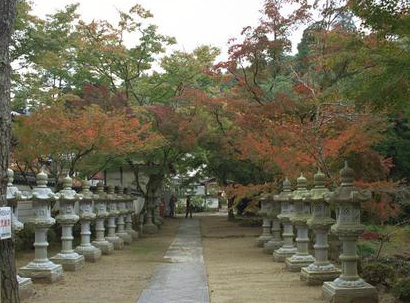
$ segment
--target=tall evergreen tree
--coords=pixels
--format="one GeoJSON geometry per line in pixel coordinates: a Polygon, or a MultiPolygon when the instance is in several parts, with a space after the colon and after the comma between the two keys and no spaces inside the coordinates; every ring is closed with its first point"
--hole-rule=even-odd
{"type": "MultiPolygon", "coordinates": [[[[0,2],[0,204],[3,206],[7,204],[6,194],[7,186],[7,171],[9,163],[9,154],[11,131],[10,96],[10,78],[11,70],[9,56],[9,49],[13,25],[16,14],[16,0],[4,0],[0,2]]],[[[13,239],[9,239],[0,241],[0,258],[1,292],[1,302],[8,303],[12,303],[19,302],[18,285],[16,275],[14,252],[14,244],[13,239]]]]}

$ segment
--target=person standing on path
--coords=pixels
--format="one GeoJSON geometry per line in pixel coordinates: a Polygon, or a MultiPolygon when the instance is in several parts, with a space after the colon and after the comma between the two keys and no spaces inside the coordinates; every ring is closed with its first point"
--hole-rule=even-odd
{"type": "Polygon", "coordinates": [[[169,214],[171,218],[175,217],[175,207],[177,200],[176,196],[173,194],[171,197],[169,202],[170,214],[169,214]]]}
{"type": "Polygon", "coordinates": [[[185,218],[189,217],[188,216],[189,213],[190,217],[191,219],[192,217],[192,209],[191,196],[187,196],[186,205],[186,213],[185,218]]]}

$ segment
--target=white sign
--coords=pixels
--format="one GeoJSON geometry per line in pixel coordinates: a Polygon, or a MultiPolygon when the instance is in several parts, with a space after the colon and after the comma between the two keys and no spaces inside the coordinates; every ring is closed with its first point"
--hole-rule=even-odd
{"type": "Polygon", "coordinates": [[[0,240],[11,238],[11,217],[12,211],[10,207],[0,207],[0,240]]]}

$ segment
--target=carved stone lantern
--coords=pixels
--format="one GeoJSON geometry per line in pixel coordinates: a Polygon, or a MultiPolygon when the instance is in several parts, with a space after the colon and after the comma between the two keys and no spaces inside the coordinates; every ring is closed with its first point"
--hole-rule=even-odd
{"type": "Polygon", "coordinates": [[[107,202],[108,220],[107,224],[108,232],[106,237],[105,237],[107,241],[111,242],[114,246],[115,251],[116,250],[120,250],[124,248],[124,240],[117,236],[116,233],[116,220],[120,213],[120,212],[117,208],[116,196],[115,195],[114,191],[114,187],[111,185],[108,186],[107,202]]]}
{"type": "Polygon", "coordinates": [[[62,226],[62,234],[61,238],[62,242],[62,251],[50,259],[54,262],[62,265],[64,270],[69,271],[75,271],[81,269],[84,265],[85,260],[83,256],[75,252],[72,247],[72,242],[74,238],[72,234],[72,229],[75,223],[79,221],[79,216],[75,212],[74,208],[76,202],[80,200],[82,196],[77,194],[72,188],[72,179],[67,175],[63,180],[63,189],[58,193],[60,206],[59,213],[56,218],[57,222],[62,226]]]}
{"type": "Polygon", "coordinates": [[[81,226],[81,244],[77,246],[75,250],[78,254],[83,255],[86,261],[91,262],[95,262],[101,258],[102,252],[100,248],[93,246],[90,242],[91,231],[90,226],[91,222],[96,219],[96,215],[93,210],[93,200],[98,199],[98,195],[94,194],[90,191],[90,181],[86,180],[82,180],[82,191],[79,193],[82,195],[82,199],[79,202],[79,215],[81,226]]]}
{"type": "Polygon", "coordinates": [[[291,185],[287,177],[283,183],[283,189],[281,193],[274,196],[274,200],[281,204],[281,213],[277,216],[281,222],[283,226],[283,231],[282,235],[283,239],[283,245],[278,249],[273,252],[274,261],[279,262],[285,262],[286,258],[291,256],[296,253],[296,249],[293,238],[294,238],[293,227],[292,223],[290,219],[294,212],[294,207],[291,198],[292,194],[291,185]]]}
{"type": "Polygon", "coordinates": [[[272,206],[269,200],[269,195],[267,194],[262,194],[259,199],[261,203],[261,208],[258,215],[262,216],[263,223],[262,226],[262,233],[257,239],[257,246],[259,247],[263,247],[265,243],[269,241],[272,237],[270,230],[271,228],[271,221],[269,216],[270,212],[272,206]]]}
{"type": "Polygon", "coordinates": [[[325,200],[324,196],[329,194],[329,190],[325,187],[326,176],[319,170],[314,176],[314,188],[310,190],[308,197],[311,203],[312,215],[308,220],[308,225],[314,232],[316,241],[314,246],[315,252],[315,257],[316,261],[308,266],[301,269],[301,279],[306,281],[310,285],[322,285],[324,281],[330,281],[339,276],[340,272],[328,259],[328,235],[330,226],[336,221],[330,217],[330,212],[329,203],[325,200]]]}
{"type": "Polygon", "coordinates": [[[123,239],[124,243],[127,244],[131,244],[132,242],[132,236],[128,234],[125,230],[125,217],[126,217],[128,213],[128,209],[126,207],[127,199],[128,198],[124,196],[124,191],[122,186],[118,186],[117,188],[118,190],[116,199],[117,203],[117,208],[119,212],[119,214],[117,218],[117,230],[116,235],[122,239],[123,239]]]}
{"type": "Polygon", "coordinates": [[[146,208],[146,202],[142,195],[138,195],[138,193],[133,202],[134,203],[136,223],[138,227],[138,231],[139,235],[142,235],[143,233],[144,219],[144,208],[146,208]]]}
{"type": "MultiPolygon", "coordinates": [[[[28,197],[23,196],[16,186],[13,185],[14,178],[14,174],[13,170],[9,169],[7,171],[8,182],[6,196],[7,200],[7,204],[12,208],[12,232],[16,233],[20,231],[24,228],[24,224],[18,220],[18,201],[26,200],[28,197]]],[[[31,296],[33,293],[33,284],[31,278],[24,278],[17,275],[17,279],[19,286],[19,290],[20,298],[25,298],[31,296]]]]}
{"type": "Polygon", "coordinates": [[[132,238],[133,239],[138,239],[139,235],[137,231],[133,230],[133,225],[132,216],[135,211],[134,208],[134,201],[133,196],[129,193],[129,189],[125,187],[124,192],[124,194],[126,198],[126,206],[127,212],[125,220],[125,230],[132,238]]]}
{"type": "Polygon", "coordinates": [[[164,222],[160,215],[160,196],[158,192],[156,192],[154,198],[154,203],[155,205],[153,213],[153,222],[159,229],[161,226],[164,222]]]}
{"type": "Polygon", "coordinates": [[[278,201],[274,200],[274,196],[270,193],[267,199],[270,204],[271,205],[270,210],[268,213],[268,217],[270,218],[271,224],[271,234],[272,236],[270,240],[264,244],[264,252],[268,254],[272,254],[275,250],[281,247],[283,243],[281,236],[281,227],[279,218],[277,217],[280,213],[281,209],[281,205],[278,201]]]}
{"type": "Polygon", "coordinates": [[[332,282],[324,282],[322,289],[324,298],[329,302],[335,303],[356,302],[378,302],[377,292],[375,287],[367,283],[359,277],[357,267],[358,256],[356,251],[357,247],[357,238],[364,229],[360,221],[360,202],[368,201],[370,198],[370,192],[362,192],[358,187],[353,184],[353,180],[354,172],[345,161],[345,167],[340,171],[341,181],[341,185],[333,192],[329,194],[326,198],[330,203],[335,203],[337,208],[336,213],[336,222],[330,229],[338,236],[342,243],[343,247],[343,251],[339,258],[342,264],[342,274],[332,282]]]}
{"type": "Polygon", "coordinates": [[[20,231],[24,228],[24,224],[18,220],[18,201],[27,200],[28,198],[29,197],[24,197],[17,187],[13,185],[14,178],[14,174],[13,170],[9,169],[7,171],[8,182],[7,185],[7,191],[6,195],[7,199],[7,203],[12,209],[12,228],[14,232],[16,232],[20,231]]]}
{"type": "Polygon", "coordinates": [[[286,259],[286,269],[293,272],[297,272],[301,270],[301,268],[307,266],[315,261],[314,257],[309,254],[308,247],[310,241],[308,235],[308,228],[307,221],[310,217],[310,204],[306,197],[309,192],[306,187],[307,181],[305,177],[302,174],[297,180],[297,189],[293,193],[291,198],[294,203],[295,209],[294,215],[289,220],[295,225],[297,232],[296,242],[297,244],[297,250],[295,254],[290,257],[286,259]]]}
{"type": "Polygon", "coordinates": [[[63,275],[63,269],[60,264],[56,264],[49,260],[47,254],[47,249],[48,245],[47,238],[47,232],[50,226],[55,225],[55,219],[51,217],[51,202],[56,201],[58,198],[47,185],[48,181],[48,175],[42,170],[36,177],[37,184],[32,191],[32,198],[33,216],[28,219],[28,222],[34,225],[35,229],[35,240],[34,244],[35,250],[35,255],[34,260],[19,270],[19,274],[23,277],[30,277],[35,282],[52,283],[61,279],[63,275]]]}
{"type": "Polygon", "coordinates": [[[107,197],[104,191],[104,184],[100,181],[97,185],[97,189],[96,193],[97,197],[94,198],[94,212],[96,215],[95,227],[96,233],[96,237],[92,244],[97,247],[102,251],[102,254],[108,255],[113,253],[114,249],[114,245],[105,239],[105,230],[104,223],[105,219],[108,215],[107,208],[107,197]]]}
{"type": "Polygon", "coordinates": [[[143,225],[143,233],[149,234],[153,234],[158,232],[158,227],[154,223],[154,217],[155,201],[155,197],[151,197],[148,199],[146,199],[145,204],[145,213],[143,225]]]}

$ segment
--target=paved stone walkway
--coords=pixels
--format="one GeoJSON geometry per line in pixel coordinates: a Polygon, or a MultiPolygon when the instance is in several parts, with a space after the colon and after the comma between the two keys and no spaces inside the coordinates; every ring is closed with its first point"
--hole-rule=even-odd
{"type": "Polygon", "coordinates": [[[169,262],[160,265],[157,269],[147,289],[143,291],[137,303],[209,303],[209,297],[207,279],[203,258],[199,223],[199,219],[186,219],[181,221],[174,241],[170,246],[164,258],[169,262]]]}

